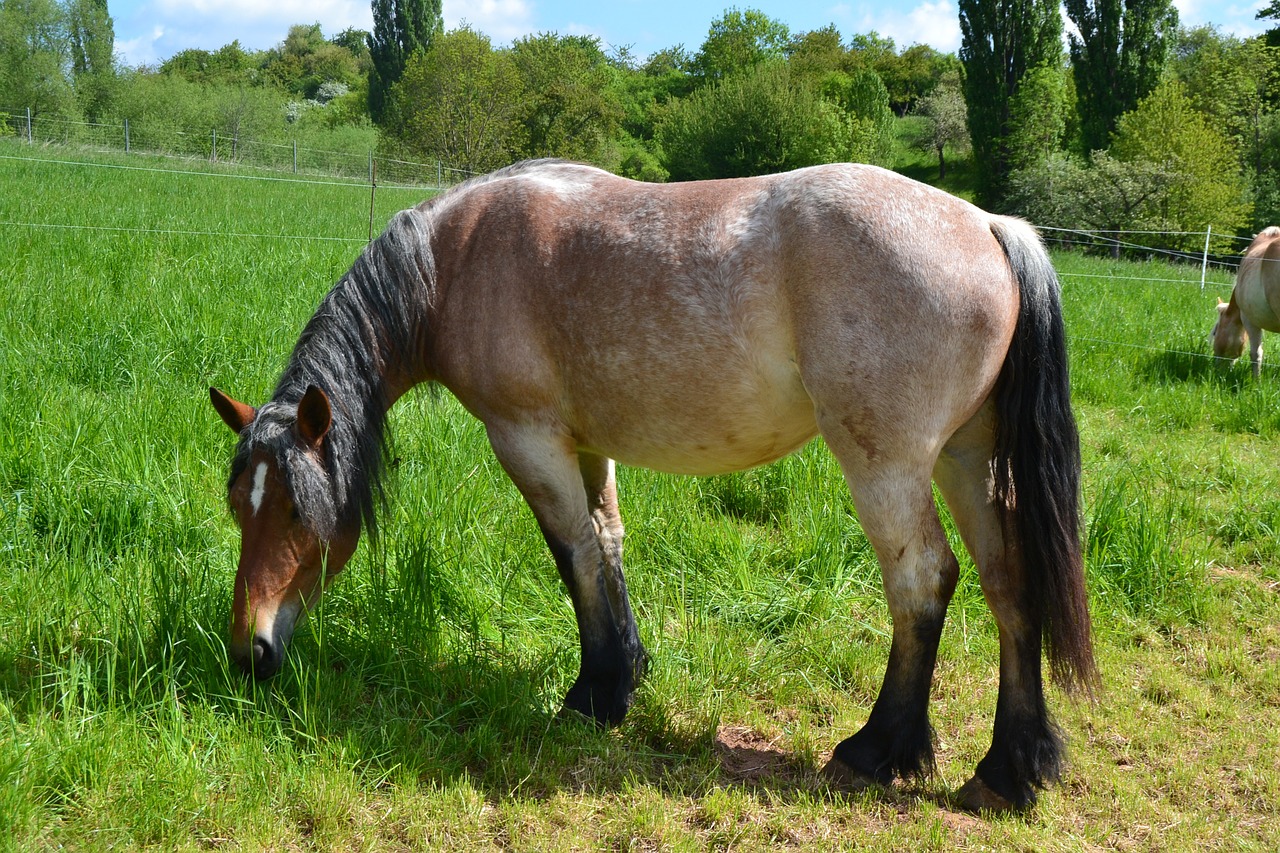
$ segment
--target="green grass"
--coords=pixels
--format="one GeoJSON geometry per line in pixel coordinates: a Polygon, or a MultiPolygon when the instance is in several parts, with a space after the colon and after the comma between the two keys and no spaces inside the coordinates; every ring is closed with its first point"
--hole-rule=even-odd
{"type": "MultiPolygon", "coordinates": [[[[713,849],[1191,848],[1274,849],[1280,844],[1280,539],[1280,377],[1270,370],[1255,384],[1244,365],[1216,370],[1204,342],[1222,279],[1209,288],[1142,279],[1198,278],[1198,271],[1059,255],[1084,449],[1088,568],[1105,692],[1095,705],[1049,695],[1072,748],[1067,778],[1028,816],[988,820],[951,812],[944,798],[967,778],[988,744],[995,699],[996,638],[967,558],[942,645],[933,699],[940,774],[927,782],[851,798],[829,792],[816,775],[831,747],[863,723],[882,676],[890,631],[876,566],[834,462],[820,442],[768,469],[698,481],[627,469],[619,473],[632,597],[654,666],[625,725],[607,733],[554,717],[577,666],[574,618],[532,518],[486,447],[482,428],[447,395],[415,391],[392,412],[398,462],[380,549],[364,546],[294,641],[284,673],[265,685],[243,681],[223,648],[239,538],[225,506],[225,475],[233,438],[207,405],[209,384],[251,401],[264,400],[313,306],[356,255],[369,228],[369,189],[23,162],[31,148],[3,142],[0,156],[0,636],[0,848],[713,849]]],[[[418,200],[411,192],[378,192],[376,222],[418,200]]]]}

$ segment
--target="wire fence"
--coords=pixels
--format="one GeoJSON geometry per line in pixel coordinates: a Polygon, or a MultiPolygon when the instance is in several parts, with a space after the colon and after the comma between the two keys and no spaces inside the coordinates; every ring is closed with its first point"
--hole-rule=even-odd
{"type": "Polygon", "coordinates": [[[138,154],[196,160],[286,173],[348,179],[387,186],[443,189],[475,175],[471,172],[447,166],[441,161],[422,163],[389,158],[366,146],[357,149],[331,150],[300,146],[296,140],[272,142],[242,137],[239,133],[215,130],[198,133],[160,124],[124,121],[120,124],[73,121],[34,114],[29,108],[0,108],[0,137],[11,136],[33,145],[77,147],[128,154],[138,154]]]}
{"type": "MultiPolygon", "coordinates": [[[[1129,255],[1172,263],[1168,269],[1188,271],[1185,277],[1150,277],[1128,274],[1059,272],[1061,279],[1098,279],[1135,284],[1175,285],[1229,292],[1234,285],[1234,276],[1239,264],[1239,256],[1210,255],[1207,251],[1199,255],[1172,251],[1143,244],[1136,239],[1146,235],[1170,236],[1170,232],[1136,231],[1088,231],[1037,225],[1051,245],[1066,251],[1109,252],[1118,245],[1129,255]]],[[[365,242],[362,238],[279,234],[255,234],[221,231],[200,231],[0,220],[0,227],[114,233],[125,235],[154,235],[173,234],[237,239],[250,238],[271,240],[365,242]]],[[[227,172],[190,171],[0,154],[0,160],[17,160],[54,165],[110,169],[132,169],[224,179],[270,180],[305,184],[334,183],[301,178],[250,175],[227,172]]],[[[1104,346],[1214,360],[1209,353],[1174,350],[1164,347],[1069,335],[1069,339],[1092,348],[1104,346]]],[[[1183,232],[1172,236],[1203,234],[1207,232],[1183,232]]],[[[1235,241],[1246,243],[1252,238],[1231,237],[1235,241]]],[[[1263,364],[1264,369],[1273,370],[1277,365],[1263,364]]]]}

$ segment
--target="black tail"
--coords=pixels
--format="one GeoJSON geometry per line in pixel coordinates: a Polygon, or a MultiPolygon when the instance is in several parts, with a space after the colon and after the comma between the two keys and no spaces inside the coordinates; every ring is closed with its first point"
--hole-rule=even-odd
{"type": "Polygon", "coordinates": [[[990,227],[1005,252],[1020,289],[1020,307],[1016,330],[997,385],[996,449],[993,464],[997,504],[1007,509],[1006,529],[1016,534],[1026,573],[1031,607],[1039,618],[1052,675],[1061,685],[1092,690],[1099,678],[1094,660],[1080,538],[1080,453],[1078,432],[1071,406],[1066,345],[1058,278],[1034,229],[1018,220],[993,220],[990,227]]]}

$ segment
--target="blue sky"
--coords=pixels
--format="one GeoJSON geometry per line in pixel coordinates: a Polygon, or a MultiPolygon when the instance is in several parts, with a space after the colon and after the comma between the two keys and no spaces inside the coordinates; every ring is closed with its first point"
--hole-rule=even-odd
{"type": "MultiPolygon", "coordinates": [[[[956,0],[758,0],[754,2],[675,0],[444,0],[445,26],[451,30],[464,22],[490,36],[496,45],[505,45],[523,35],[539,32],[597,35],[607,47],[629,46],[640,57],[681,43],[692,53],[702,44],[711,23],[729,7],[754,8],[787,24],[794,33],[834,24],[845,37],[874,30],[895,40],[900,48],[922,42],[943,51],[957,51],[960,41],[956,0]]],[[[236,39],[247,49],[265,49],[282,42],[290,24],[319,22],[326,37],[349,27],[372,29],[369,0],[107,0],[114,20],[116,48],[126,65],[155,64],[186,48],[215,49],[236,39]]],[[[1269,0],[1174,0],[1185,25],[1213,24],[1223,31],[1242,36],[1255,34],[1267,28],[1253,17],[1269,0]]]]}

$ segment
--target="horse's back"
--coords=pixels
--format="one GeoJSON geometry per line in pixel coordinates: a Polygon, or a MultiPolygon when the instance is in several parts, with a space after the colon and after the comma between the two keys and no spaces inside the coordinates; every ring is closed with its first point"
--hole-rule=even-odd
{"type": "Polygon", "coordinates": [[[553,410],[582,446],[627,462],[678,472],[703,473],[747,467],[782,456],[815,434],[817,408],[857,406],[891,421],[931,410],[936,433],[971,415],[993,382],[1016,315],[1017,291],[986,214],[954,197],[872,166],[834,165],[757,178],[662,185],[636,183],[576,164],[543,164],[477,186],[433,212],[441,317],[435,343],[435,374],[482,418],[540,416],[553,410]]]}
{"type": "Polygon", "coordinates": [[[1280,227],[1272,226],[1258,233],[1246,251],[1237,274],[1234,297],[1242,313],[1250,323],[1261,329],[1274,332],[1280,331],[1280,227]]]}

